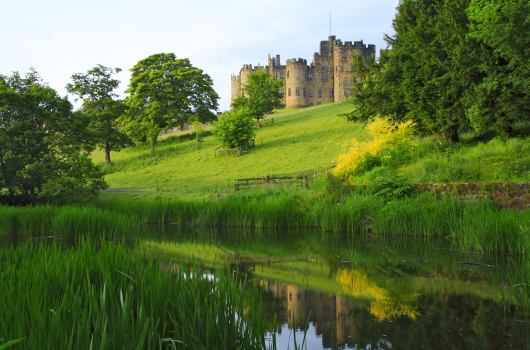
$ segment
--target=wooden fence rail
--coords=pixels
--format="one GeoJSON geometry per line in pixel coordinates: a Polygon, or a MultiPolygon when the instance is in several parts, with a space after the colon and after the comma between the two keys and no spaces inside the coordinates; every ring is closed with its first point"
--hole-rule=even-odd
{"type": "Polygon", "coordinates": [[[299,176],[269,176],[254,178],[236,179],[235,184],[226,190],[215,196],[210,199],[215,199],[219,200],[220,196],[227,193],[234,188],[234,193],[238,191],[239,189],[252,186],[263,185],[272,183],[281,184],[291,183],[295,182],[299,182],[303,186],[307,188],[309,181],[315,181],[318,174],[325,172],[327,174],[329,170],[335,168],[335,165],[327,168],[299,176]]]}

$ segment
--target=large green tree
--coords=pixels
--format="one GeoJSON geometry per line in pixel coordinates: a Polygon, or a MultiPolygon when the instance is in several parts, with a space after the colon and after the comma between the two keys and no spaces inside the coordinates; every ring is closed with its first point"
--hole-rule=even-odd
{"type": "Polygon", "coordinates": [[[65,98],[60,97],[55,90],[47,86],[33,69],[25,78],[16,72],[10,77],[0,77],[0,202],[19,205],[69,201],[90,198],[98,194],[98,189],[107,187],[102,174],[87,155],[94,149],[93,135],[88,118],[80,112],[74,112],[71,103],[65,98]]]}
{"type": "Polygon", "coordinates": [[[284,85],[283,80],[275,78],[269,74],[263,69],[259,69],[249,75],[247,84],[242,86],[240,90],[241,94],[232,102],[231,107],[236,110],[244,108],[249,111],[256,120],[259,126],[259,120],[263,118],[264,115],[272,113],[275,108],[281,108],[286,106],[282,102],[283,97],[280,88],[284,85]]]}
{"type": "Polygon", "coordinates": [[[467,37],[466,61],[463,66],[467,68],[462,76],[467,77],[468,87],[466,103],[467,115],[474,129],[480,134],[493,130],[502,138],[507,138],[511,132],[514,124],[519,121],[528,121],[530,117],[530,34],[530,5],[528,1],[516,0],[472,0],[467,12],[470,20],[470,31],[467,37]]]}
{"type": "Polygon", "coordinates": [[[113,69],[101,65],[97,65],[85,74],[79,73],[72,75],[72,83],[67,84],[66,89],[70,93],[78,96],[85,101],[83,105],[84,113],[90,118],[90,126],[95,132],[99,147],[103,149],[105,154],[105,165],[111,165],[110,151],[116,151],[117,152],[126,147],[132,144],[128,136],[117,129],[117,119],[126,113],[126,106],[122,100],[116,100],[117,95],[113,91],[119,86],[120,81],[112,78],[112,75],[121,71],[120,67],[113,69]]]}
{"type": "Polygon", "coordinates": [[[213,83],[210,77],[201,70],[191,65],[189,58],[177,59],[173,53],[159,53],[139,61],[131,70],[132,74],[130,85],[126,92],[131,95],[124,100],[129,109],[126,115],[120,119],[125,131],[131,136],[137,137],[146,136],[150,139],[154,150],[160,130],[183,126],[190,116],[195,115],[202,122],[213,120],[215,116],[212,111],[218,108],[217,101],[219,97],[212,87],[213,83]]]}

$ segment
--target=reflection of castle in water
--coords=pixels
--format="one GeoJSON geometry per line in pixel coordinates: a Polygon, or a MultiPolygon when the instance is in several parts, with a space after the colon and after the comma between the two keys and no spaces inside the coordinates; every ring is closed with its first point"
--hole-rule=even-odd
{"type": "Polygon", "coordinates": [[[327,293],[307,290],[291,285],[279,284],[273,281],[263,280],[262,284],[264,292],[269,292],[281,300],[284,308],[278,315],[278,319],[282,322],[286,322],[291,329],[292,325],[292,318],[294,313],[296,329],[304,329],[303,319],[307,319],[307,315],[311,312],[310,321],[315,326],[316,335],[321,337],[323,347],[336,349],[346,346],[352,347],[355,345],[350,342],[354,337],[355,329],[357,323],[353,316],[353,310],[361,306],[351,301],[339,295],[334,295],[327,293]]]}

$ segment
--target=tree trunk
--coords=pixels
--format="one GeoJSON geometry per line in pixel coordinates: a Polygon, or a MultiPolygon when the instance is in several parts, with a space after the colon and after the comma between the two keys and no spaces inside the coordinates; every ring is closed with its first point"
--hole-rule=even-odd
{"type": "Polygon", "coordinates": [[[105,166],[107,166],[112,165],[110,157],[110,145],[108,141],[106,140],[104,141],[105,159],[105,166]]]}

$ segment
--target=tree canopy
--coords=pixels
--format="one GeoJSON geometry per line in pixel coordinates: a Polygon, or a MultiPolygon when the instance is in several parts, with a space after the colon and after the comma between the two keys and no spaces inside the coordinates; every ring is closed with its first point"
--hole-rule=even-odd
{"type": "Polygon", "coordinates": [[[459,140],[459,132],[473,128],[479,135],[494,129],[503,139],[510,133],[513,123],[529,119],[529,60],[528,37],[530,10],[528,3],[520,0],[504,0],[496,2],[484,0],[403,0],[399,3],[393,25],[396,34],[385,38],[392,50],[382,51],[378,62],[373,58],[368,61],[361,56],[356,57],[352,72],[358,77],[352,90],[354,109],[347,117],[351,120],[367,122],[378,116],[387,118],[394,122],[413,121],[417,133],[438,135],[443,139],[454,142],[459,140]]]}
{"type": "Polygon", "coordinates": [[[218,108],[217,101],[219,97],[213,89],[211,78],[200,69],[193,66],[187,58],[179,59],[172,53],[159,53],[139,61],[131,70],[132,74],[130,85],[126,92],[131,95],[125,99],[125,103],[129,108],[125,116],[120,119],[125,131],[131,136],[138,137],[147,136],[151,141],[154,148],[160,130],[183,126],[190,116],[196,115],[201,122],[213,120],[215,116],[212,111],[218,108]]]}
{"type": "Polygon", "coordinates": [[[66,88],[69,93],[79,96],[84,102],[83,107],[84,113],[90,118],[90,126],[93,130],[99,147],[103,149],[105,153],[105,165],[111,165],[110,151],[119,151],[132,143],[126,134],[117,130],[117,119],[126,113],[126,106],[123,101],[113,99],[118,96],[113,92],[119,85],[120,81],[112,78],[112,75],[121,71],[120,67],[113,69],[101,65],[97,65],[85,74],[79,73],[72,75],[72,83],[67,84],[66,88]]]}
{"type": "Polygon", "coordinates": [[[94,146],[92,131],[88,128],[89,120],[80,112],[74,112],[71,103],[65,98],[60,97],[57,92],[45,84],[36,71],[32,70],[24,78],[16,71],[11,77],[0,77],[0,202],[19,205],[58,202],[92,197],[98,194],[98,189],[107,187],[102,174],[88,157],[94,146]]]}
{"type": "Polygon", "coordinates": [[[280,88],[284,85],[283,80],[275,78],[269,74],[263,69],[259,69],[249,75],[247,84],[242,86],[240,90],[241,94],[232,102],[231,107],[236,110],[243,108],[249,111],[252,116],[256,119],[258,124],[260,119],[266,114],[272,113],[275,108],[281,108],[286,106],[282,102],[283,97],[280,88]]]}

